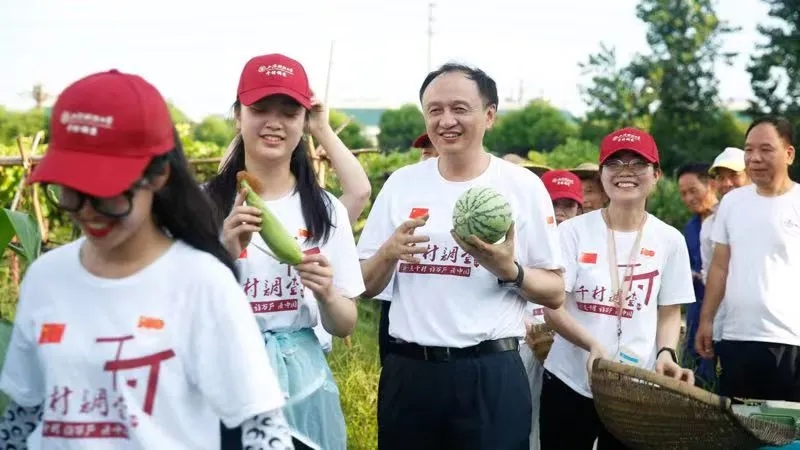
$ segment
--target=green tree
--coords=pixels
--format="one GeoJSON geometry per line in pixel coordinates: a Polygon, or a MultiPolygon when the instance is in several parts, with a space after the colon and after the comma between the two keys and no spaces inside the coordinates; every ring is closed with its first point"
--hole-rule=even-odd
{"type": "MultiPolygon", "coordinates": [[[[800,0],[764,0],[769,7],[770,25],[758,25],[758,31],[767,41],[757,45],[757,53],[752,57],[748,69],[751,79],[751,86],[755,97],[752,101],[748,112],[753,117],[770,113],[784,116],[796,126],[800,125],[800,79],[797,75],[800,71],[800,0]]],[[[793,179],[800,179],[800,164],[793,164],[790,170],[793,179]]]]}
{"type": "Polygon", "coordinates": [[[587,162],[597,162],[599,158],[599,147],[595,143],[588,141],[573,138],[569,138],[565,143],[558,146],[546,155],[546,165],[553,168],[562,169],[568,169],[573,168],[582,163],[587,162]]]}
{"type": "Polygon", "coordinates": [[[750,112],[755,115],[769,113],[784,115],[795,123],[800,123],[800,79],[797,75],[800,71],[800,0],[763,0],[769,7],[768,15],[772,25],[759,25],[757,29],[766,41],[757,45],[757,53],[752,56],[748,71],[751,77],[751,84],[755,97],[751,104],[750,112]]]}
{"type": "MultiPolygon", "coordinates": [[[[351,150],[369,148],[372,146],[368,139],[363,135],[363,129],[360,123],[354,120],[350,120],[346,127],[339,133],[339,136],[345,145],[351,150]]],[[[349,119],[344,113],[336,110],[331,110],[329,114],[329,122],[334,130],[336,130],[349,119]]]]}
{"type": "Polygon", "coordinates": [[[48,118],[44,109],[33,109],[26,111],[9,111],[0,105],[0,144],[11,146],[16,148],[16,138],[19,136],[32,136],[41,130],[47,130],[48,126],[48,118]]]}
{"type": "Polygon", "coordinates": [[[415,104],[408,104],[396,109],[387,110],[383,113],[379,121],[379,125],[380,131],[378,135],[379,148],[384,152],[395,150],[405,151],[409,149],[416,137],[425,131],[425,122],[421,111],[415,104]]]}
{"type": "Polygon", "coordinates": [[[577,127],[559,110],[546,101],[539,99],[531,102],[524,108],[509,112],[498,118],[494,126],[487,134],[484,143],[492,151],[498,154],[514,153],[526,157],[530,150],[548,152],[564,142],[569,138],[577,136],[577,127]]]}
{"type": "Polygon", "coordinates": [[[194,127],[193,134],[194,140],[213,143],[225,149],[236,134],[236,129],[233,123],[229,120],[223,117],[216,115],[211,115],[206,117],[198,124],[194,127]]]}
{"type": "Polygon", "coordinates": [[[664,167],[669,172],[687,160],[710,160],[725,146],[739,143],[730,141],[737,137],[724,135],[726,123],[726,114],[720,107],[718,95],[718,81],[713,71],[719,63],[730,63],[734,54],[721,52],[721,40],[724,35],[736,31],[716,15],[714,0],[642,0],[636,8],[637,17],[647,24],[647,40],[653,53],[648,57],[652,78],[658,87],[658,109],[654,112],[650,131],[658,143],[664,167]]]}
{"type": "Polygon", "coordinates": [[[616,129],[633,126],[643,129],[649,129],[652,109],[657,97],[649,62],[640,55],[636,54],[628,65],[620,66],[617,57],[616,50],[601,43],[601,47],[598,53],[589,56],[588,61],[580,64],[584,76],[589,77],[589,82],[580,87],[580,91],[589,110],[580,125],[580,135],[581,139],[599,143],[603,136],[616,129]]]}

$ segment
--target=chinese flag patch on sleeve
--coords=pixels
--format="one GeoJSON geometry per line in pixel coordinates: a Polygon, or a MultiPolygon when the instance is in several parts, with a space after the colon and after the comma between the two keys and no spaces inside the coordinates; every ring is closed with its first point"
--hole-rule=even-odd
{"type": "Polygon", "coordinates": [[[596,264],[597,262],[597,253],[590,253],[584,252],[580,254],[579,261],[580,263],[591,264],[596,264]]]}
{"type": "Polygon", "coordinates": [[[158,318],[143,316],[139,316],[137,327],[145,329],[159,330],[164,328],[164,322],[162,319],[158,318]]]}
{"type": "Polygon", "coordinates": [[[656,256],[655,255],[655,251],[650,249],[642,248],[640,253],[645,256],[652,257],[656,256]]]}
{"type": "Polygon", "coordinates": [[[66,325],[62,323],[43,323],[41,329],[39,339],[39,344],[57,344],[61,342],[64,334],[66,325]]]}
{"type": "Polygon", "coordinates": [[[415,219],[420,218],[424,216],[429,213],[427,212],[430,211],[426,208],[412,208],[412,209],[409,216],[410,219],[415,219]]]}

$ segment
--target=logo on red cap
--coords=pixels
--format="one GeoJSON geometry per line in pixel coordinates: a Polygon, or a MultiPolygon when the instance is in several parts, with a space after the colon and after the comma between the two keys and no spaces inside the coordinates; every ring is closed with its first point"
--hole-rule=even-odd
{"type": "Polygon", "coordinates": [[[96,136],[99,128],[111,129],[114,121],[114,117],[110,115],[101,116],[96,114],[81,112],[73,112],[65,110],[60,114],[60,123],[66,126],[67,133],[79,133],[92,136],[96,136]]]}
{"type": "Polygon", "coordinates": [[[624,128],[615,131],[607,135],[601,143],[600,148],[599,162],[602,164],[612,155],[620,151],[630,151],[639,155],[651,163],[658,163],[659,157],[657,146],[652,136],[645,131],[635,128],[624,128]]]}
{"type": "Polygon", "coordinates": [[[551,170],[542,175],[541,179],[548,193],[553,201],[565,198],[574,200],[582,205],[583,199],[582,186],[579,178],[571,172],[564,170],[551,170]]]}
{"type": "Polygon", "coordinates": [[[258,67],[258,72],[263,73],[268,76],[277,76],[288,77],[294,75],[294,70],[290,67],[288,67],[282,64],[272,64],[268,66],[262,65],[258,67]]]}
{"type": "Polygon", "coordinates": [[[641,141],[641,136],[631,133],[622,133],[612,137],[612,141],[617,142],[626,142],[630,143],[637,142],[641,141]]]}

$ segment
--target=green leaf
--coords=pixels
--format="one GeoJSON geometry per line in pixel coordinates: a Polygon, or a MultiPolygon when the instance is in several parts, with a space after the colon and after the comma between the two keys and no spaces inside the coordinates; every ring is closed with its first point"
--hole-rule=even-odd
{"type": "MultiPolygon", "coordinates": [[[[3,366],[6,356],[7,350],[9,346],[11,338],[11,333],[14,325],[9,321],[0,319],[0,373],[2,373],[3,366]]],[[[4,411],[8,402],[8,397],[0,391],[0,412],[4,411]]]]}
{"type": "Polygon", "coordinates": [[[14,236],[18,237],[20,245],[16,248],[11,248],[20,253],[28,262],[32,262],[39,255],[41,246],[41,234],[38,226],[31,216],[21,212],[13,211],[3,208],[0,217],[0,249],[5,250],[9,245],[14,236]]]}

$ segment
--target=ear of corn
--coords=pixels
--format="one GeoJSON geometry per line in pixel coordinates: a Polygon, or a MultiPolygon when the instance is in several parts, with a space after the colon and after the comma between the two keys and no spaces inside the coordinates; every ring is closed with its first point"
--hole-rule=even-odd
{"type": "Polygon", "coordinates": [[[247,190],[246,202],[250,206],[258,208],[262,213],[262,217],[261,229],[259,233],[277,260],[284,264],[295,265],[301,263],[303,255],[299,245],[294,237],[290,235],[282,224],[274,214],[273,215],[261,197],[256,193],[251,185],[248,181],[248,178],[252,180],[252,176],[243,171],[237,174],[239,185],[247,190]]]}

